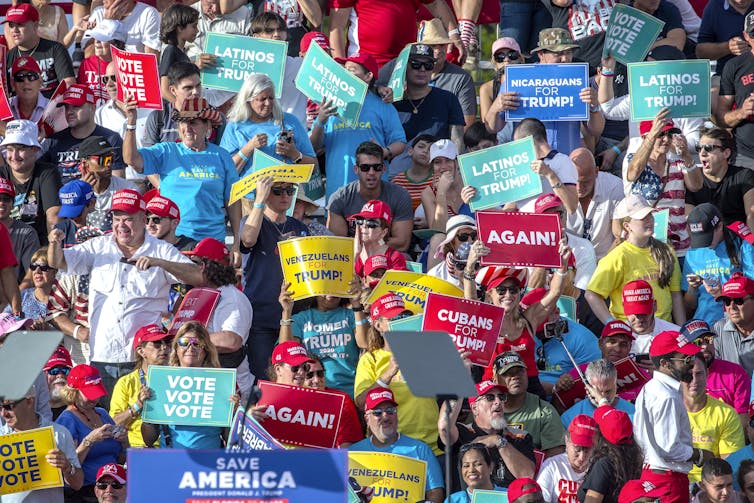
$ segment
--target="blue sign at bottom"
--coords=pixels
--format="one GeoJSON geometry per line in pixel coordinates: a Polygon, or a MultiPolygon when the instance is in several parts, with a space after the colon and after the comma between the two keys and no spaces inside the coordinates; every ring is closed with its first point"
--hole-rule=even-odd
{"type": "Polygon", "coordinates": [[[154,501],[195,503],[230,502],[256,503],[269,502],[306,503],[321,501],[347,503],[347,450],[306,449],[290,450],[262,451],[251,453],[230,453],[220,450],[130,449],[128,453],[128,503],[154,501]]]}

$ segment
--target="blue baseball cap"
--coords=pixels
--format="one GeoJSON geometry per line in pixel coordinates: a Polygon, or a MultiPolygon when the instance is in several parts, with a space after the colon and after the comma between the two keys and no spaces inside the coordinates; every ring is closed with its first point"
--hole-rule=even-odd
{"type": "Polygon", "coordinates": [[[680,333],[690,342],[692,342],[698,338],[706,334],[715,334],[704,320],[693,319],[686,322],[681,326],[680,333]]]}
{"type": "Polygon", "coordinates": [[[79,180],[73,180],[64,185],[59,192],[59,196],[61,203],[61,207],[58,213],[60,217],[74,218],[80,215],[87,203],[95,196],[91,185],[85,181],[79,180]]]}

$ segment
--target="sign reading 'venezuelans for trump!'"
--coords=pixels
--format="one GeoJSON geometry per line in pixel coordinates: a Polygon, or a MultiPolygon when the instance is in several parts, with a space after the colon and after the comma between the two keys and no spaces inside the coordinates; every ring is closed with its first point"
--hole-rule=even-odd
{"type": "Polygon", "coordinates": [[[292,297],[294,301],[319,295],[327,295],[343,297],[349,297],[350,282],[354,276],[353,253],[353,238],[333,236],[311,236],[282,241],[278,243],[281,264],[285,281],[291,283],[292,297]]]}
{"type": "Polygon", "coordinates": [[[558,268],[562,266],[562,259],[558,251],[561,238],[561,228],[558,214],[541,214],[481,211],[476,213],[479,237],[486,246],[490,248],[490,253],[481,259],[482,265],[523,266],[532,267],[554,267],[558,268]]]}
{"type": "Polygon", "coordinates": [[[580,91],[589,86],[588,77],[588,63],[568,63],[566,64],[539,64],[507,65],[505,83],[507,92],[518,92],[521,103],[517,109],[506,111],[506,121],[518,121],[528,118],[536,118],[543,121],[566,121],[589,120],[589,105],[580,99],[580,91]]]}

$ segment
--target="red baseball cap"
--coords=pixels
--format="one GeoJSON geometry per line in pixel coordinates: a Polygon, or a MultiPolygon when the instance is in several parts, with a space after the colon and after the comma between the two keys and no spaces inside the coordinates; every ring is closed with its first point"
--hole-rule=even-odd
{"type": "Polygon", "coordinates": [[[121,465],[114,463],[109,463],[104,465],[98,470],[95,481],[98,482],[105,477],[111,477],[117,482],[122,484],[126,484],[127,478],[126,469],[121,465]]]}
{"type": "MultiPolygon", "coordinates": [[[[646,121],[640,121],[639,127],[640,135],[643,136],[651,130],[653,122],[651,119],[646,121]]],[[[675,130],[673,131],[680,134],[683,132],[677,127],[676,127],[673,121],[669,120],[663,127],[661,131],[663,133],[670,130],[675,130]]]]}
{"type": "Polygon", "coordinates": [[[74,84],[69,86],[65,92],[61,101],[57,106],[61,106],[67,104],[74,106],[81,106],[87,103],[94,104],[95,102],[95,97],[93,92],[90,87],[79,84],[74,84]]]}
{"type": "Polygon", "coordinates": [[[629,444],[633,436],[633,426],[630,417],[624,412],[607,405],[604,405],[597,408],[594,413],[594,418],[603,437],[612,444],[629,444]]]}
{"type": "Polygon", "coordinates": [[[364,265],[364,275],[367,276],[371,275],[375,270],[383,269],[387,270],[388,268],[389,270],[388,257],[384,255],[375,255],[368,257],[364,265]]]}
{"type": "Polygon", "coordinates": [[[48,360],[44,367],[43,366],[43,371],[47,371],[55,367],[61,366],[69,368],[69,369],[73,367],[73,365],[69,351],[63,346],[58,346],[48,360]]]}
{"type": "Polygon", "coordinates": [[[484,380],[474,385],[477,391],[477,395],[474,397],[469,397],[468,400],[469,404],[473,404],[477,399],[487,394],[493,390],[497,389],[504,393],[508,393],[508,388],[501,384],[495,383],[490,380],[484,380]]]}
{"type": "Polygon", "coordinates": [[[406,311],[407,311],[405,304],[402,298],[394,293],[388,293],[376,299],[372,304],[370,308],[370,313],[373,320],[383,317],[391,319],[406,311]]]}
{"type": "Polygon", "coordinates": [[[134,350],[140,345],[145,342],[162,340],[170,335],[162,329],[163,328],[155,324],[151,324],[140,328],[135,334],[132,346],[134,350]]]}
{"type": "Polygon", "coordinates": [[[26,71],[38,74],[42,73],[40,68],[37,62],[34,58],[26,56],[22,56],[14,61],[11,67],[11,76],[14,76],[18,73],[22,71],[26,71]]]}
{"type": "Polygon", "coordinates": [[[508,501],[512,503],[519,498],[525,495],[535,493],[539,491],[541,492],[541,488],[537,482],[537,481],[531,478],[518,478],[509,484],[507,492],[508,494],[508,501]]]}
{"type": "Polygon", "coordinates": [[[24,24],[30,21],[39,22],[39,14],[36,8],[29,4],[19,4],[7,10],[5,19],[2,23],[11,22],[18,24],[24,24]]]}
{"type": "Polygon", "coordinates": [[[158,194],[153,195],[149,198],[147,198],[145,193],[144,198],[147,202],[146,207],[147,212],[148,212],[161,217],[166,217],[180,220],[180,211],[177,205],[171,200],[158,194]]]}
{"type": "Polygon", "coordinates": [[[397,404],[393,392],[389,388],[383,387],[375,387],[368,392],[365,401],[365,410],[371,410],[382,403],[389,402],[396,406],[397,404]]]}
{"type": "Polygon", "coordinates": [[[678,352],[692,357],[702,351],[700,347],[688,341],[685,336],[678,331],[663,331],[655,336],[651,343],[649,351],[649,356],[659,356],[666,355],[671,353],[678,352]]]}
{"type": "Polygon", "coordinates": [[[389,206],[385,202],[378,200],[371,200],[363,205],[360,212],[350,217],[351,220],[360,217],[366,219],[380,219],[385,221],[388,226],[392,223],[392,212],[389,206]]]}
{"type": "Polygon", "coordinates": [[[230,265],[230,252],[225,244],[214,238],[204,238],[196,245],[193,251],[184,252],[185,255],[190,256],[194,256],[211,260],[226,265],[230,265]]]}
{"type": "Polygon", "coordinates": [[[604,326],[600,335],[600,338],[603,338],[615,336],[624,336],[632,340],[635,340],[632,330],[628,324],[621,320],[612,320],[604,326]]]}
{"type": "Polygon", "coordinates": [[[563,206],[563,203],[560,197],[552,193],[548,193],[540,196],[536,199],[534,207],[534,213],[544,213],[546,210],[563,206]]]}
{"type": "Polygon", "coordinates": [[[134,214],[146,210],[146,204],[138,191],[131,189],[121,189],[113,194],[110,211],[121,211],[130,214],[134,214]]]}
{"type": "Polygon", "coordinates": [[[279,344],[274,348],[271,359],[273,364],[281,363],[285,363],[292,366],[297,366],[315,361],[308,357],[306,349],[303,345],[295,341],[287,341],[279,344]]]}
{"type": "Polygon", "coordinates": [[[481,285],[486,287],[488,290],[494,288],[506,280],[510,278],[514,280],[520,288],[524,288],[527,282],[528,272],[526,268],[513,268],[498,266],[487,266],[480,269],[476,277],[476,282],[481,285]]]}
{"type": "Polygon", "coordinates": [[[79,390],[88,401],[95,401],[108,393],[102,383],[102,379],[98,370],[92,366],[84,364],[80,364],[72,368],[68,376],[67,384],[72,388],[79,390]]]}
{"type": "Polygon", "coordinates": [[[574,445],[589,448],[593,447],[594,443],[594,437],[598,430],[598,423],[591,417],[584,414],[579,414],[573,418],[568,428],[568,431],[570,440],[574,445]]]}
{"type": "Polygon", "coordinates": [[[335,58],[338,63],[343,64],[350,61],[358,64],[362,66],[367,72],[371,72],[373,74],[373,78],[376,79],[378,75],[379,70],[379,66],[375,59],[371,55],[364,53],[358,53],[346,58],[335,58]]]}
{"type": "Polygon", "coordinates": [[[636,479],[627,481],[621,490],[618,499],[618,503],[633,503],[642,497],[658,499],[662,503],[663,497],[669,495],[669,488],[665,486],[658,487],[651,482],[645,480],[636,479]]]}
{"type": "Polygon", "coordinates": [[[722,286],[722,292],[717,300],[721,301],[725,298],[742,298],[748,295],[754,295],[754,280],[750,279],[739,272],[735,272],[722,286]]]}
{"type": "Polygon", "coordinates": [[[0,194],[5,194],[9,195],[14,199],[16,194],[15,188],[12,182],[8,179],[0,177],[0,194]]]}
{"type": "Polygon", "coordinates": [[[320,47],[326,51],[331,51],[331,47],[329,43],[327,36],[320,32],[312,31],[313,32],[308,32],[303,35],[300,41],[300,52],[305,53],[307,52],[312,42],[316,42],[320,47]]]}
{"type": "Polygon", "coordinates": [[[525,310],[532,305],[540,302],[548,292],[548,290],[542,287],[528,291],[521,299],[520,304],[521,308],[525,310]]]}
{"type": "Polygon", "coordinates": [[[626,315],[647,315],[654,312],[654,299],[652,286],[647,282],[643,280],[636,280],[625,284],[622,291],[623,308],[626,315]]]}

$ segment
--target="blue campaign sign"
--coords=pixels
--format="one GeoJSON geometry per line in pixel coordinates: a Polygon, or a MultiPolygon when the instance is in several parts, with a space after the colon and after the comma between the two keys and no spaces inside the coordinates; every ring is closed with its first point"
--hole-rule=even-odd
{"type": "Polygon", "coordinates": [[[235,416],[228,439],[226,450],[229,452],[244,452],[262,450],[277,450],[286,448],[281,444],[260,425],[253,417],[245,414],[240,407],[235,416]]]}
{"type": "Polygon", "coordinates": [[[539,64],[507,65],[505,79],[506,91],[517,92],[522,102],[516,110],[506,111],[506,121],[516,121],[528,118],[536,118],[543,121],[572,121],[589,120],[589,105],[580,99],[579,92],[588,86],[588,63],[569,63],[567,64],[539,64]]]}
{"type": "Polygon", "coordinates": [[[128,503],[140,503],[157,501],[168,502],[276,502],[301,503],[322,502],[347,503],[347,450],[306,449],[261,451],[250,453],[229,453],[222,450],[134,449],[128,449],[128,503]]]}

